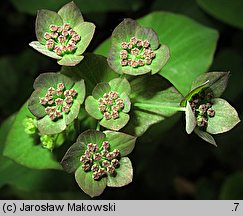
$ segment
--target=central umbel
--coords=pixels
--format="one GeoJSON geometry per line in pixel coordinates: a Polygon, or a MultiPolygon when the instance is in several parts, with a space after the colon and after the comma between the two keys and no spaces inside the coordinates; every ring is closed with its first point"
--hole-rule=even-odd
{"type": "Polygon", "coordinates": [[[120,98],[118,93],[114,91],[110,91],[109,93],[105,93],[102,98],[99,98],[98,101],[99,105],[98,108],[103,115],[106,120],[119,118],[119,113],[124,107],[124,103],[122,98],[120,98]]]}
{"type": "Polygon", "coordinates": [[[108,173],[114,176],[116,175],[116,170],[119,166],[119,159],[120,153],[118,149],[114,149],[111,153],[110,149],[110,145],[108,141],[104,141],[99,149],[98,144],[92,143],[87,144],[87,147],[84,154],[80,157],[80,162],[82,162],[83,163],[82,168],[85,172],[91,171],[93,172],[92,177],[94,180],[98,180],[108,175],[108,173]]]}
{"type": "Polygon", "coordinates": [[[51,24],[49,28],[49,32],[45,32],[44,37],[45,41],[46,39],[46,43],[45,45],[50,51],[54,51],[57,55],[62,56],[66,54],[74,53],[77,48],[76,44],[81,40],[81,36],[80,35],[76,33],[76,31],[71,28],[70,24],[66,23],[65,22],[63,26],[59,26],[52,24],[51,24]]]}
{"type": "Polygon", "coordinates": [[[44,107],[45,105],[45,110],[46,114],[48,114],[51,119],[51,120],[55,120],[59,118],[64,114],[62,113],[67,113],[69,112],[71,107],[72,107],[73,101],[76,97],[77,93],[78,92],[74,89],[67,90],[64,85],[63,83],[59,83],[56,89],[53,87],[48,88],[47,92],[45,96],[45,97],[40,98],[40,105],[41,103],[44,107]]]}
{"type": "Polygon", "coordinates": [[[148,40],[144,40],[144,41],[135,37],[131,37],[133,38],[130,38],[130,42],[122,42],[121,45],[122,50],[120,52],[120,57],[121,59],[120,64],[123,66],[130,66],[135,68],[146,65],[150,65],[155,57],[155,52],[151,49],[150,44],[148,40]]]}

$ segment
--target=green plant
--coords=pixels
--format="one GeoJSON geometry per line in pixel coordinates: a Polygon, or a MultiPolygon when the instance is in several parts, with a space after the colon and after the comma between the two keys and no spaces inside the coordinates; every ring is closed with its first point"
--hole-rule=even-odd
{"type": "Polygon", "coordinates": [[[151,126],[170,118],[179,111],[185,112],[186,120],[186,130],[188,134],[194,132],[204,140],[212,144],[217,145],[211,134],[223,133],[230,130],[240,122],[237,112],[227,101],[219,98],[225,89],[227,84],[229,73],[225,72],[206,72],[211,62],[216,45],[217,35],[216,31],[198,24],[185,17],[165,12],[154,12],[136,21],[129,19],[125,19],[115,28],[110,39],[101,44],[95,53],[101,53],[105,56],[92,53],[83,54],[92,39],[95,27],[92,23],[84,22],[81,13],[76,5],[72,2],[62,7],[57,13],[46,10],[39,10],[36,21],[36,35],[39,42],[31,42],[30,46],[43,54],[58,60],[58,64],[63,65],[60,72],[54,73],[44,73],[38,76],[33,84],[34,90],[28,101],[17,114],[7,138],[3,154],[18,163],[29,168],[40,169],[54,169],[74,172],[76,181],[82,190],[92,197],[100,195],[106,187],[122,187],[132,182],[133,172],[132,163],[126,156],[132,152],[137,137],[142,137],[151,126]],[[177,24],[186,26],[183,32],[178,36],[177,24]],[[65,148],[66,154],[58,152],[59,148],[65,148]],[[62,160],[60,165],[59,160],[61,154],[62,160]]]}

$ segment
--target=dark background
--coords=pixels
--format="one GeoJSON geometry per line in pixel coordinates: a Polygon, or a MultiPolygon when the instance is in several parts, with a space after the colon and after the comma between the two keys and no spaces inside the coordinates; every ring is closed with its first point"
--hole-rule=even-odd
{"type": "MultiPolygon", "coordinates": [[[[134,178],[133,183],[120,189],[114,188],[106,188],[105,192],[97,199],[243,199],[243,128],[242,123],[228,133],[216,136],[218,147],[211,146],[194,135],[186,136],[184,118],[179,114],[169,120],[168,124],[172,124],[171,128],[161,130],[161,125],[156,125],[150,128],[143,137],[139,138],[138,144],[130,157],[134,166],[134,178]]],[[[175,0],[157,1],[137,1],[122,1],[118,4],[104,4],[102,8],[94,4],[84,6],[82,12],[85,20],[93,22],[97,25],[95,35],[87,51],[91,52],[105,39],[109,37],[115,26],[121,22],[123,18],[128,17],[135,19],[147,14],[155,10],[164,10],[184,14],[207,26],[217,29],[220,35],[213,63],[209,71],[232,71],[228,87],[223,97],[233,105],[241,117],[243,106],[243,31],[217,19],[203,11],[194,0],[186,1],[175,0]]],[[[51,71],[58,71],[60,68],[55,61],[38,53],[29,47],[28,43],[36,39],[34,28],[36,10],[29,12],[24,11],[16,6],[16,0],[10,1],[0,1],[0,15],[1,27],[0,66],[0,120],[1,124],[8,116],[18,111],[31,94],[34,79],[41,73],[51,71]]],[[[88,197],[83,195],[74,181],[70,180],[72,185],[65,188],[61,187],[54,190],[48,189],[44,192],[32,188],[28,190],[22,188],[17,185],[5,185],[0,188],[0,199],[83,199],[88,197]]],[[[29,1],[29,4],[37,4],[39,9],[45,8],[45,4],[41,5],[40,1],[29,1]]],[[[47,185],[49,181],[44,181],[39,184],[47,185]]],[[[66,178],[73,179],[69,174],[66,178]]]]}

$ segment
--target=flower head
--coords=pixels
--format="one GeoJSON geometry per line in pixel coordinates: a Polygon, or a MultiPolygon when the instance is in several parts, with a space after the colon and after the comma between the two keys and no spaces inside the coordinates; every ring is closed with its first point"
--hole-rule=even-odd
{"type": "Polygon", "coordinates": [[[108,83],[100,83],[95,87],[93,91],[92,96],[87,97],[85,104],[85,108],[88,113],[93,117],[99,120],[101,125],[109,129],[115,130],[119,130],[126,125],[129,119],[129,115],[127,114],[130,110],[130,101],[128,96],[130,92],[130,85],[126,79],[117,78],[112,80],[108,83]]]}
{"type": "Polygon", "coordinates": [[[92,130],[88,130],[79,135],[76,143],[71,146],[63,158],[61,163],[64,169],[68,172],[75,172],[75,178],[81,189],[92,197],[100,195],[102,193],[106,186],[113,187],[119,187],[127,185],[132,181],[133,171],[130,160],[126,157],[133,149],[137,138],[130,135],[118,132],[108,131],[103,132],[92,130]]]}
{"type": "Polygon", "coordinates": [[[88,22],[84,22],[82,15],[78,7],[72,2],[70,2],[62,7],[57,13],[52,11],[46,10],[42,10],[38,11],[36,22],[36,34],[38,41],[34,41],[30,43],[33,48],[47,56],[54,58],[58,60],[58,64],[62,65],[73,66],[79,63],[83,58],[82,54],[85,50],[89,44],[93,36],[95,27],[94,24],[88,22]]]}
{"type": "Polygon", "coordinates": [[[28,106],[30,111],[38,118],[37,126],[41,134],[54,134],[59,133],[65,129],[67,125],[71,123],[77,116],[79,112],[80,105],[84,101],[85,91],[84,81],[82,80],[75,82],[69,78],[61,74],[55,73],[46,73],[40,75],[36,80],[34,84],[34,88],[35,90],[30,97],[28,106]]]}
{"type": "Polygon", "coordinates": [[[145,28],[141,26],[135,21],[131,19],[126,19],[117,26],[113,32],[112,37],[112,46],[108,58],[108,62],[111,68],[118,73],[122,74],[123,73],[131,75],[139,75],[151,72],[153,74],[159,72],[166,63],[169,58],[169,49],[166,45],[161,45],[158,38],[156,34],[153,30],[149,28],[145,28]]]}
{"type": "Polygon", "coordinates": [[[240,120],[236,111],[226,100],[219,98],[225,89],[227,85],[228,77],[229,73],[223,72],[210,72],[200,76],[194,81],[192,85],[192,89],[181,102],[181,106],[186,106],[186,130],[188,134],[192,133],[193,131],[200,137],[211,144],[216,145],[214,138],[209,134],[216,134],[226,132],[232,129],[240,120]]]}

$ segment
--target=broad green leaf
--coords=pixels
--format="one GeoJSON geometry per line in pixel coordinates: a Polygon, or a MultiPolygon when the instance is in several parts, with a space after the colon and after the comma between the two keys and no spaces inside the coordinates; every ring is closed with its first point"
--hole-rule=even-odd
{"type": "Polygon", "coordinates": [[[122,112],[127,113],[130,111],[131,107],[131,103],[130,99],[126,93],[122,93],[120,96],[121,99],[122,97],[124,104],[124,109],[123,107],[122,112]]]}
{"type": "Polygon", "coordinates": [[[81,55],[86,49],[90,43],[93,37],[95,30],[95,25],[93,23],[87,22],[83,22],[81,23],[80,23],[73,29],[81,36],[81,40],[78,44],[77,42],[77,50],[75,52],[76,55],[81,55]]]}
{"type": "Polygon", "coordinates": [[[196,126],[196,119],[194,114],[192,110],[189,102],[187,101],[186,109],[185,113],[186,119],[186,132],[189,134],[191,134],[196,126]]]}
{"type": "Polygon", "coordinates": [[[72,29],[80,23],[84,21],[81,13],[79,9],[76,4],[73,1],[63,6],[58,12],[58,13],[61,17],[63,21],[63,23],[69,23],[71,26],[72,29]]]}
{"type": "Polygon", "coordinates": [[[130,159],[127,157],[123,157],[125,158],[121,158],[120,162],[119,160],[120,165],[119,168],[116,169],[117,175],[114,177],[110,175],[108,175],[107,182],[107,186],[110,187],[121,187],[126,185],[132,182],[133,176],[133,168],[130,159]]]}
{"type": "Polygon", "coordinates": [[[214,97],[220,97],[226,88],[227,86],[229,76],[229,72],[209,72],[199,76],[195,81],[193,81],[191,89],[193,89],[208,81],[208,82],[206,86],[207,88],[208,86],[213,93],[214,97]]]}
{"type": "Polygon", "coordinates": [[[242,185],[243,177],[243,172],[241,171],[234,173],[227,177],[227,178],[223,184],[221,190],[219,197],[220,199],[227,200],[242,200],[243,198],[243,189],[242,185]]]}
{"type": "Polygon", "coordinates": [[[41,147],[37,138],[29,135],[24,132],[23,121],[26,117],[34,117],[29,111],[27,107],[27,102],[21,109],[17,115],[15,120],[10,130],[6,141],[6,145],[4,151],[4,155],[10,158],[16,162],[22,165],[30,168],[39,169],[61,169],[60,164],[54,159],[54,155],[48,150],[41,147]]]}
{"type": "Polygon", "coordinates": [[[63,23],[63,21],[61,17],[55,12],[48,10],[38,10],[37,13],[36,23],[35,27],[36,35],[38,40],[41,44],[45,44],[45,40],[44,37],[45,32],[49,32],[49,28],[51,24],[60,25],[64,24],[63,23]]]}
{"type": "Polygon", "coordinates": [[[56,59],[62,59],[62,57],[58,55],[54,52],[49,50],[45,47],[46,46],[42,44],[38,41],[32,41],[29,45],[36,50],[41,53],[49,57],[56,59]]]}
{"type": "Polygon", "coordinates": [[[100,125],[108,129],[117,131],[124,127],[128,122],[130,118],[128,114],[121,112],[119,114],[119,118],[115,119],[110,118],[112,119],[107,120],[104,118],[100,121],[100,125]]]}
{"type": "Polygon", "coordinates": [[[208,133],[204,131],[199,129],[200,128],[195,128],[194,130],[195,134],[196,134],[205,141],[217,147],[216,141],[214,140],[213,136],[212,136],[208,133]]]}
{"type": "Polygon", "coordinates": [[[76,181],[81,189],[87,194],[92,197],[99,196],[104,190],[106,188],[107,180],[106,178],[102,178],[101,180],[97,181],[92,178],[92,172],[86,172],[80,167],[76,170],[75,175],[75,177],[76,181]]]}
{"type": "Polygon", "coordinates": [[[124,93],[128,94],[129,95],[131,91],[131,88],[129,83],[126,78],[114,78],[116,79],[112,79],[109,83],[110,87],[111,85],[111,90],[114,91],[115,91],[121,94],[124,93]]]}
{"type": "Polygon", "coordinates": [[[228,24],[238,28],[243,29],[243,24],[242,22],[243,18],[242,9],[243,1],[241,0],[233,0],[229,1],[225,0],[216,0],[212,1],[208,0],[197,0],[198,3],[201,8],[214,17],[228,24]]]}
{"type": "Polygon", "coordinates": [[[64,75],[73,77],[77,79],[84,79],[85,81],[86,89],[86,93],[87,95],[91,95],[94,88],[98,83],[103,82],[108,82],[112,79],[118,77],[118,74],[113,71],[112,70],[108,65],[106,59],[102,56],[89,53],[84,55],[85,57],[83,61],[79,64],[73,67],[62,67],[61,72],[64,75]]]}
{"type": "Polygon", "coordinates": [[[110,145],[110,151],[114,151],[112,150],[117,149],[120,151],[121,156],[125,156],[131,153],[135,146],[136,138],[138,138],[124,133],[112,131],[104,131],[104,132],[106,135],[106,140],[109,141],[110,145]]]}
{"type": "MultiPolygon", "coordinates": [[[[185,96],[189,91],[193,80],[199,75],[207,71],[212,61],[218,36],[218,33],[214,30],[204,26],[184,16],[166,12],[154,12],[137,20],[139,24],[145,27],[151,27],[158,35],[161,44],[166,44],[169,48],[171,57],[167,63],[159,73],[166,78],[185,96]]],[[[105,41],[95,52],[107,56],[110,45],[110,41],[105,41]]]]}
{"type": "Polygon", "coordinates": [[[80,63],[84,57],[85,56],[80,56],[72,54],[65,54],[61,59],[57,61],[59,65],[70,66],[74,66],[80,63]]]}
{"type": "Polygon", "coordinates": [[[95,99],[98,100],[100,97],[101,99],[106,92],[108,94],[111,90],[111,88],[109,84],[105,82],[103,82],[98,84],[97,84],[93,90],[92,94],[95,99]]]}
{"type": "Polygon", "coordinates": [[[94,118],[98,120],[103,118],[103,116],[99,109],[98,108],[99,105],[97,100],[93,98],[95,97],[91,96],[88,96],[85,101],[85,109],[89,114],[90,115],[94,118]]]}
{"type": "Polygon", "coordinates": [[[127,125],[123,130],[126,133],[131,134],[135,136],[141,136],[150,126],[154,124],[162,121],[170,117],[176,113],[180,107],[179,107],[182,96],[172,87],[168,88],[168,86],[161,76],[157,75],[149,76],[151,75],[136,78],[130,82],[131,87],[132,89],[131,93],[130,98],[132,105],[131,111],[129,113],[130,119],[127,125]]]}
{"type": "Polygon", "coordinates": [[[217,134],[226,132],[230,130],[237,125],[240,121],[237,111],[225,100],[220,98],[216,98],[212,101],[213,103],[212,108],[215,112],[215,116],[211,118],[209,116],[208,121],[208,125],[206,131],[209,133],[213,134],[217,134]]]}

